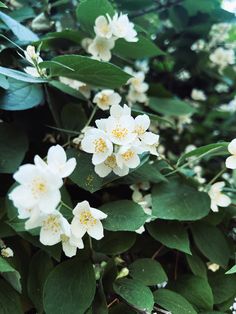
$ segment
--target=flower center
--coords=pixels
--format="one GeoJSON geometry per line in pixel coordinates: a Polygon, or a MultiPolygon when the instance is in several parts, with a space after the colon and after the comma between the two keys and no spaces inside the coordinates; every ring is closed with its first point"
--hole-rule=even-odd
{"type": "Polygon", "coordinates": [[[134,152],[130,150],[127,150],[126,152],[121,155],[123,159],[127,161],[131,159],[132,157],[133,159],[134,153],[134,152]]]}
{"type": "Polygon", "coordinates": [[[104,164],[109,167],[113,169],[114,168],[117,166],[116,159],[114,155],[109,156],[105,161],[104,164]]]}
{"type": "Polygon", "coordinates": [[[89,210],[85,210],[80,213],[80,217],[79,219],[81,224],[87,226],[87,227],[91,227],[95,225],[97,221],[92,215],[90,211],[89,210]]]}
{"type": "Polygon", "coordinates": [[[54,215],[49,215],[46,220],[43,221],[43,228],[48,231],[50,230],[50,231],[54,233],[58,233],[60,230],[60,226],[61,228],[60,223],[58,217],[54,215]]]}
{"type": "Polygon", "coordinates": [[[136,126],[135,130],[135,134],[136,133],[139,135],[141,135],[145,133],[145,131],[143,127],[141,126],[136,126]]]}
{"type": "Polygon", "coordinates": [[[66,242],[70,239],[69,238],[67,235],[63,234],[60,236],[62,242],[66,242]]]}
{"type": "Polygon", "coordinates": [[[100,99],[100,104],[105,105],[108,103],[109,99],[109,97],[108,96],[103,94],[100,98],[99,101],[100,99]]]}
{"type": "Polygon", "coordinates": [[[94,142],[95,148],[95,152],[98,153],[103,153],[107,150],[107,146],[105,140],[101,138],[97,139],[94,142]]]}
{"type": "Polygon", "coordinates": [[[37,178],[33,180],[31,188],[33,196],[36,197],[38,197],[47,192],[47,186],[45,182],[41,179],[39,178],[37,178]]]}
{"type": "Polygon", "coordinates": [[[128,130],[127,128],[123,128],[118,125],[115,129],[112,130],[112,135],[117,138],[120,139],[126,138],[124,137],[128,134],[128,130]]]}

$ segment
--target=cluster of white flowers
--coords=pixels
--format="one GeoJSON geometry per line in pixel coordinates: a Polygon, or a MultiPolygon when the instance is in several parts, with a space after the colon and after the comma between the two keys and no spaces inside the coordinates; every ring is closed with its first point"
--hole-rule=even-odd
{"type": "Polygon", "coordinates": [[[215,86],[215,90],[219,93],[225,93],[229,91],[229,86],[223,83],[219,83],[215,86]]]}
{"type": "Polygon", "coordinates": [[[157,155],[157,147],[159,140],[159,136],[153,133],[148,131],[150,124],[150,119],[146,114],[142,115],[138,115],[135,119],[131,115],[131,109],[125,104],[123,108],[119,105],[113,105],[110,109],[110,116],[105,119],[99,119],[95,121],[96,127],[89,127],[84,130],[84,137],[81,143],[81,147],[85,152],[93,154],[92,158],[92,162],[95,166],[95,172],[101,177],[105,177],[113,171],[116,175],[121,176],[127,175],[130,168],[133,169],[139,166],[140,162],[139,154],[146,152],[149,152],[154,155],[157,155]]]}
{"type": "Polygon", "coordinates": [[[234,50],[232,49],[226,49],[222,47],[218,47],[210,54],[209,58],[212,63],[218,67],[220,71],[224,70],[228,65],[234,65],[235,63],[235,57],[234,50]]]}
{"type": "Polygon", "coordinates": [[[220,106],[220,110],[221,110],[232,113],[236,112],[236,95],[228,104],[224,104],[220,106]]]}
{"type": "Polygon", "coordinates": [[[104,110],[109,110],[112,105],[119,105],[119,104],[121,101],[121,97],[118,93],[113,90],[109,89],[105,89],[95,94],[93,101],[101,110],[106,111],[104,110]]]}
{"type": "Polygon", "coordinates": [[[127,84],[129,84],[129,89],[128,94],[126,98],[130,106],[136,102],[144,103],[144,104],[148,102],[148,98],[146,93],[149,87],[149,86],[145,81],[145,72],[143,71],[135,71],[130,67],[127,66],[123,69],[129,74],[133,76],[128,80],[127,84]]]}
{"type": "Polygon", "coordinates": [[[80,92],[85,98],[89,99],[91,95],[91,86],[83,82],[76,80],[65,77],[59,77],[60,82],[61,82],[66,85],[69,86],[74,89],[80,92]]]}
{"type": "Polygon", "coordinates": [[[93,39],[87,38],[83,41],[82,45],[86,51],[92,55],[94,59],[105,61],[109,61],[112,58],[111,51],[115,46],[115,41],[121,38],[129,42],[138,42],[137,33],[134,28],[134,24],[129,21],[127,14],[122,14],[115,13],[113,17],[111,17],[107,14],[106,16],[101,15],[96,18],[94,27],[94,31],[97,36],[93,39]]]}
{"type": "MultiPolygon", "coordinates": [[[[151,221],[152,209],[152,202],[151,193],[147,191],[149,191],[151,187],[149,182],[142,182],[142,183],[131,185],[130,187],[133,191],[132,196],[132,200],[136,203],[140,205],[145,213],[145,214],[149,216],[146,221],[146,222],[150,222],[151,221]]],[[[141,226],[136,232],[140,234],[144,232],[145,231],[144,226],[141,226]]]]}
{"type": "Polygon", "coordinates": [[[34,46],[29,45],[24,52],[24,55],[26,59],[32,66],[28,66],[24,68],[24,71],[28,74],[34,77],[40,77],[45,75],[45,69],[40,69],[38,66],[39,63],[43,62],[43,60],[40,56],[39,52],[36,52],[34,46]]]}
{"type": "Polygon", "coordinates": [[[34,164],[27,164],[20,166],[19,170],[13,176],[19,185],[12,190],[8,197],[13,201],[14,206],[18,209],[18,217],[21,219],[26,219],[25,226],[26,230],[32,229],[40,227],[40,242],[45,245],[54,245],[61,242],[65,253],[68,257],[75,256],[78,247],[80,249],[84,247],[82,238],[86,231],[92,237],[100,240],[103,236],[103,228],[100,220],[108,216],[97,209],[90,207],[88,201],[79,202],[73,211],[74,216],[71,223],[59,212],[62,205],[60,189],[63,185],[63,179],[69,176],[74,170],[76,166],[76,159],[71,157],[68,161],[65,151],[59,144],[51,147],[47,153],[47,163],[37,155],[34,157],[34,164]]]}

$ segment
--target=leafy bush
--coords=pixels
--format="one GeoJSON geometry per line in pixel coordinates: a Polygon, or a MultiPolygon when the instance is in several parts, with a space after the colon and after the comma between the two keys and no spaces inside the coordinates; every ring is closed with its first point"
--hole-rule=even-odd
{"type": "Polygon", "coordinates": [[[198,0],[128,1],[118,0],[45,1],[20,0],[0,2],[0,119],[0,203],[0,273],[0,313],[64,313],[68,314],[163,313],[184,314],[209,313],[234,313],[236,290],[235,246],[236,186],[235,178],[236,160],[235,118],[236,106],[236,75],[235,54],[236,31],[234,14],[222,9],[220,0],[198,0]]]}

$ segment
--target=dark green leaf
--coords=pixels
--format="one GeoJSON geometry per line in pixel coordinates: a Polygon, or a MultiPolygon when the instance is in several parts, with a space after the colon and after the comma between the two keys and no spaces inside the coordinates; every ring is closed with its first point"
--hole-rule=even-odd
{"type": "Polygon", "coordinates": [[[10,283],[13,288],[19,292],[21,292],[22,289],[21,284],[21,276],[19,272],[14,268],[10,265],[8,261],[0,256],[0,272],[3,277],[10,283]]]}
{"type": "Polygon", "coordinates": [[[20,300],[19,296],[16,291],[13,290],[4,280],[0,280],[0,313],[3,314],[8,314],[12,313],[17,314],[23,314],[23,310],[22,309],[20,300]]]}
{"type": "Polygon", "coordinates": [[[167,116],[177,116],[193,114],[196,110],[195,108],[194,108],[189,104],[188,103],[176,98],[163,98],[151,97],[149,103],[149,107],[154,111],[158,113],[160,113],[167,116]]]}
{"type": "Polygon", "coordinates": [[[190,268],[194,275],[205,278],[207,278],[207,273],[206,266],[199,256],[198,256],[195,254],[191,255],[186,255],[187,261],[190,268]]]}

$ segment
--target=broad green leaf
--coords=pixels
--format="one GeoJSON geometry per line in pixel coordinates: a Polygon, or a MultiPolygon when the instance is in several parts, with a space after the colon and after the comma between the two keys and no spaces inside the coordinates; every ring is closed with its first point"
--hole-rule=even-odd
{"type": "Polygon", "coordinates": [[[42,251],[38,251],[33,257],[30,264],[29,268],[29,272],[27,286],[28,293],[29,297],[35,306],[36,310],[37,308],[38,313],[43,313],[43,287],[45,283],[46,279],[50,272],[53,268],[53,264],[51,259],[50,258],[46,253],[42,251]]]}
{"type": "Polygon", "coordinates": [[[228,243],[226,240],[224,235],[221,230],[214,226],[200,222],[202,223],[197,223],[191,226],[192,233],[193,233],[194,240],[198,248],[211,262],[216,263],[222,266],[226,266],[228,262],[230,255],[230,251],[228,243]]]}
{"type": "Polygon", "coordinates": [[[14,268],[10,265],[8,261],[0,256],[0,272],[4,279],[9,282],[9,283],[13,288],[19,292],[21,292],[22,289],[21,284],[21,276],[19,272],[14,268]]]}
{"type": "Polygon", "coordinates": [[[60,82],[60,81],[53,80],[49,82],[50,85],[63,92],[69,95],[78,99],[85,100],[84,96],[77,90],[74,89],[67,85],[60,82]]]}
{"type": "Polygon", "coordinates": [[[42,44],[43,48],[45,48],[45,45],[46,47],[48,43],[56,41],[61,39],[65,39],[75,43],[79,45],[84,36],[80,31],[76,30],[67,29],[59,32],[51,32],[47,33],[44,37],[40,38],[40,42],[44,43],[42,44]]]}
{"type": "Polygon", "coordinates": [[[0,109],[13,111],[24,110],[31,108],[32,108],[38,105],[42,102],[44,98],[43,93],[41,86],[38,85],[20,81],[9,77],[8,82],[9,80],[10,87],[4,92],[0,92],[0,109]]]}
{"type": "Polygon", "coordinates": [[[154,292],[154,299],[157,304],[169,311],[173,314],[197,314],[193,307],[184,297],[177,293],[173,291],[165,289],[160,289],[154,292]]]}
{"type": "Polygon", "coordinates": [[[4,75],[4,76],[13,78],[19,81],[21,81],[31,83],[46,83],[47,81],[46,79],[34,77],[26,73],[16,70],[3,67],[0,66],[0,74],[4,75]]]}
{"type": "Polygon", "coordinates": [[[99,209],[107,214],[107,218],[103,221],[103,225],[105,229],[112,231],[134,231],[141,227],[145,222],[148,216],[144,212],[141,206],[134,202],[129,200],[119,200],[102,205],[99,209]]]}
{"type": "Polygon", "coordinates": [[[87,121],[87,117],[83,108],[81,105],[82,104],[77,104],[69,103],[71,104],[66,104],[63,108],[61,114],[61,119],[63,128],[68,129],[66,130],[77,131],[79,135],[79,133],[83,128],[85,125],[87,121]]]}
{"type": "Polygon", "coordinates": [[[136,234],[132,232],[113,232],[105,231],[105,233],[104,238],[98,241],[93,241],[93,248],[95,251],[110,255],[114,255],[123,253],[130,249],[134,244],[136,239],[136,234]]]}
{"type": "Polygon", "coordinates": [[[171,222],[167,223],[162,221],[156,221],[150,223],[146,226],[148,231],[153,238],[160,242],[164,245],[170,248],[179,250],[188,254],[191,254],[188,234],[186,230],[182,224],[175,222],[171,222]]]}
{"type": "Polygon", "coordinates": [[[226,301],[230,298],[236,295],[236,275],[232,274],[233,275],[226,275],[225,276],[224,271],[220,270],[216,272],[209,274],[209,282],[211,286],[214,298],[214,304],[218,304],[222,303],[226,301]]]}
{"type": "Polygon", "coordinates": [[[3,314],[8,314],[12,313],[17,314],[23,314],[23,311],[18,293],[11,287],[2,279],[0,281],[0,313],[3,314]]]}
{"type": "Polygon", "coordinates": [[[0,8],[8,8],[4,3],[0,1],[0,8]]]}
{"type": "Polygon", "coordinates": [[[112,306],[109,312],[109,314],[136,314],[138,313],[129,306],[123,303],[119,303],[119,304],[112,306]]]}
{"type": "Polygon", "coordinates": [[[207,273],[206,266],[199,256],[198,257],[195,253],[191,256],[192,255],[186,255],[186,258],[189,266],[194,275],[205,278],[207,278],[207,273]]]}
{"type": "Polygon", "coordinates": [[[9,88],[9,83],[7,79],[4,75],[0,74],[0,88],[6,89],[5,90],[9,88]]]}
{"type": "Polygon", "coordinates": [[[129,273],[130,276],[134,279],[138,280],[144,284],[144,285],[151,286],[155,285],[160,284],[168,280],[167,276],[163,268],[160,263],[157,262],[157,261],[150,258],[141,258],[143,259],[138,259],[132,263],[129,267],[130,272],[129,273]]]}
{"type": "Polygon", "coordinates": [[[77,55],[65,55],[53,58],[51,61],[47,61],[40,63],[40,67],[49,68],[52,76],[62,76],[67,77],[73,79],[79,80],[86,83],[97,86],[111,88],[117,88],[125,84],[130,77],[131,76],[122,70],[122,69],[115,65],[105,62],[94,60],[88,57],[77,55]]]}
{"type": "Polygon", "coordinates": [[[197,157],[198,159],[200,158],[214,156],[229,154],[227,149],[228,143],[226,142],[222,142],[220,143],[209,144],[195,149],[189,152],[184,154],[179,158],[178,163],[179,164],[186,159],[190,157],[197,157]]]}
{"type": "Polygon", "coordinates": [[[25,42],[31,42],[39,40],[39,37],[34,33],[30,30],[6,14],[2,12],[0,12],[0,20],[2,20],[14,34],[20,41],[25,42]]]}
{"type": "Polygon", "coordinates": [[[173,26],[177,31],[181,31],[187,28],[188,22],[189,19],[187,10],[182,6],[180,5],[175,5],[177,6],[173,6],[169,11],[169,16],[171,23],[172,21],[173,26]]]}
{"type": "Polygon", "coordinates": [[[196,306],[198,310],[212,310],[214,302],[213,301],[213,296],[211,288],[207,280],[207,279],[195,276],[189,275],[178,279],[178,280],[173,283],[173,287],[175,291],[182,295],[185,298],[192,304],[196,306]]]}
{"type": "Polygon", "coordinates": [[[88,308],[91,304],[95,295],[96,284],[94,272],[92,265],[88,260],[85,261],[75,258],[68,261],[62,263],[55,268],[49,275],[44,286],[44,309],[47,314],[56,314],[61,313],[72,314],[76,313],[79,314],[83,314],[88,308]]]}
{"type": "Polygon", "coordinates": [[[0,173],[11,173],[15,172],[21,163],[23,159],[28,148],[28,140],[26,135],[23,130],[14,125],[5,123],[0,123],[0,173]]]}
{"type": "Polygon", "coordinates": [[[181,100],[177,98],[163,98],[151,97],[149,103],[149,107],[154,111],[158,113],[160,113],[167,116],[176,116],[189,115],[193,114],[196,110],[196,109],[186,102],[181,100]]]}
{"type": "Polygon", "coordinates": [[[236,265],[235,265],[227,271],[226,274],[231,274],[236,273],[236,265]]]}
{"type": "Polygon", "coordinates": [[[185,182],[185,181],[178,178],[173,178],[167,183],[162,183],[155,185],[152,191],[152,195],[153,209],[152,214],[158,218],[170,220],[178,220],[183,221],[187,220],[191,221],[198,220],[204,217],[209,213],[210,209],[210,199],[207,193],[197,191],[196,189],[185,182]]]}
{"type": "Polygon", "coordinates": [[[135,59],[140,59],[145,58],[162,55],[165,53],[160,49],[149,39],[141,35],[138,35],[138,41],[136,42],[128,42],[123,39],[116,40],[115,47],[112,52],[115,54],[120,55],[120,56],[135,59]]]}
{"type": "Polygon", "coordinates": [[[113,16],[115,12],[110,2],[106,0],[86,0],[82,2],[81,1],[76,11],[77,18],[79,23],[85,31],[93,34],[94,33],[94,29],[95,21],[98,16],[103,15],[110,14],[108,15],[113,16]]]}
{"type": "Polygon", "coordinates": [[[153,296],[151,290],[147,287],[143,285],[140,281],[132,279],[122,279],[115,281],[115,282],[113,286],[116,293],[121,297],[128,303],[132,305],[135,309],[148,313],[151,313],[154,303],[153,296]]]}

